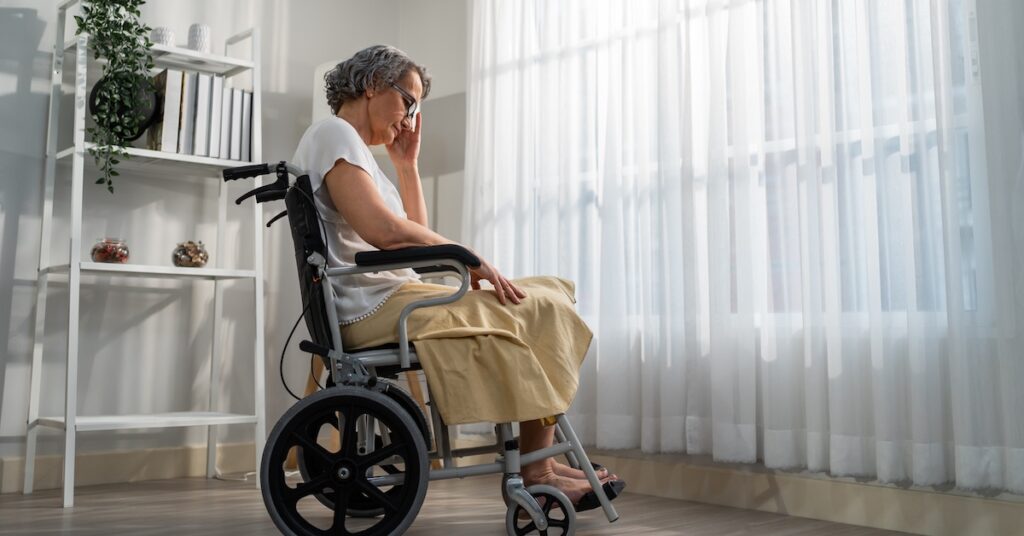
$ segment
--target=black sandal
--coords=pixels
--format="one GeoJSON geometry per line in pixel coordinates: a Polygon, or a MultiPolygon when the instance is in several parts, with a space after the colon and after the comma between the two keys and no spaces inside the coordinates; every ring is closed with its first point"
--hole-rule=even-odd
{"type": "MultiPolygon", "coordinates": [[[[594,491],[590,491],[583,495],[579,501],[574,506],[575,512],[582,512],[598,508],[601,506],[599,499],[594,491]]],[[[607,482],[602,486],[603,490],[607,496],[609,501],[613,501],[623,490],[626,486],[626,482],[622,480],[616,480],[607,482]]]]}
{"type": "MultiPolygon", "coordinates": [[[[591,466],[592,466],[595,472],[599,472],[602,470],[607,470],[607,475],[611,476],[612,472],[604,466],[602,464],[594,462],[591,462],[591,466]]],[[[601,478],[600,475],[599,478],[601,478]]]]}

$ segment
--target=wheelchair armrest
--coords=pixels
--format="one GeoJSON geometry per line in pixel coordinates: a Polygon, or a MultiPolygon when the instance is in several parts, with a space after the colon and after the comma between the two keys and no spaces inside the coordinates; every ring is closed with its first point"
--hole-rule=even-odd
{"type": "Polygon", "coordinates": [[[432,277],[444,277],[445,273],[451,274],[453,272],[457,274],[450,266],[444,265],[435,266],[419,267],[413,268],[415,272],[423,276],[432,277]]]}
{"type": "Polygon", "coordinates": [[[479,258],[464,247],[453,244],[446,244],[434,246],[413,247],[391,250],[385,250],[362,252],[355,254],[355,263],[360,266],[371,266],[395,264],[409,262],[436,260],[452,260],[457,261],[469,267],[477,267],[481,264],[479,258]]]}

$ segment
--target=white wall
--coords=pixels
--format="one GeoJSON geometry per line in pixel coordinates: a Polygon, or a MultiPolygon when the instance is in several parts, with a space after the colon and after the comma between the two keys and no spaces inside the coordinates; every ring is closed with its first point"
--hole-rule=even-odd
{"type": "MultiPolygon", "coordinates": [[[[434,99],[452,98],[446,105],[465,101],[465,0],[436,2],[307,0],[298,4],[281,0],[152,0],[143,7],[143,20],[150,26],[170,26],[183,45],[191,22],[210,24],[214,43],[252,24],[260,28],[263,41],[263,158],[269,162],[289,158],[310,119],[314,67],[374,43],[394,43],[431,68],[436,80],[434,99]]],[[[55,21],[55,2],[0,0],[0,353],[0,458],[23,455],[39,227],[50,57],[55,21]]],[[[212,285],[137,279],[87,280],[82,293],[82,333],[79,407],[84,414],[204,409],[210,335],[209,314],[212,285]]],[[[122,176],[112,197],[86,179],[85,246],[100,236],[121,235],[128,240],[135,260],[163,264],[175,242],[200,237],[226,266],[247,267],[251,227],[244,209],[231,212],[229,243],[221,247],[214,243],[215,181],[158,179],[122,176]]],[[[290,239],[283,224],[266,232],[266,389],[269,427],[292,402],[281,386],[277,371],[279,355],[290,327],[300,311],[290,239]]],[[[248,284],[240,283],[228,287],[228,328],[223,410],[246,411],[251,408],[253,329],[249,320],[252,303],[248,284]]],[[[43,413],[60,414],[63,409],[63,353],[67,318],[66,291],[59,282],[48,304],[43,413]]],[[[201,429],[78,434],[80,452],[198,443],[204,439],[201,429]]],[[[302,389],[309,361],[296,348],[305,328],[299,328],[286,356],[286,375],[293,389],[302,389]]],[[[447,200],[461,179],[462,155],[432,164],[434,171],[425,180],[441,178],[447,200]]],[[[61,441],[59,434],[43,431],[40,452],[59,453],[61,441]]],[[[436,120],[437,128],[464,136],[464,109],[458,121],[436,120]]],[[[221,436],[228,441],[251,441],[251,429],[239,425],[221,436]]],[[[58,205],[58,229],[67,225],[66,209],[58,205]]],[[[443,201],[441,213],[459,214],[462,210],[443,201]]],[[[58,242],[54,251],[67,258],[58,242]]],[[[266,208],[268,219],[278,207],[266,208]]]]}

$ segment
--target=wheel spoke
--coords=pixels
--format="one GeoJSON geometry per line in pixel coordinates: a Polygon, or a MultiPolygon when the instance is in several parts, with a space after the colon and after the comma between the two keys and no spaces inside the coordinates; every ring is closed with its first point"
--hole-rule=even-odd
{"type": "Polygon", "coordinates": [[[327,473],[323,473],[308,481],[301,483],[293,490],[289,490],[289,494],[296,503],[304,497],[312,493],[319,492],[323,490],[329,479],[327,473]]]}
{"type": "Polygon", "coordinates": [[[331,531],[336,534],[340,534],[344,535],[351,534],[344,526],[346,521],[349,499],[351,492],[353,486],[350,485],[338,486],[336,491],[333,497],[334,501],[334,517],[331,531]]]}
{"type": "Polygon", "coordinates": [[[542,510],[546,517],[550,517],[548,515],[553,507],[557,502],[554,497],[549,496],[545,496],[546,500],[542,510]]]}
{"type": "Polygon", "coordinates": [[[517,532],[522,535],[528,534],[537,528],[536,523],[532,521],[527,525],[521,529],[517,529],[517,532]]]}
{"type": "Polygon", "coordinates": [[[355,407],[348,405],[341,412],[344,417],[344,421],[340,449],[340,454],[345,457],[350,458],[354,456],[356,449],[356,425],[359,415],[357,415],[355,407]]]}
{"type": "Polygon", "coordinates": [[[376,465],[382,461],[396,454],[400,450],[404,448],[404,444],[398,443],[393,443],[389,445],[373,452],[360,459],[359,461],[363,467],[368,467],[376,465]]]}
{"type": "Polygon", "coordinates": [[[389,497],[377,487],[365,480],[365,478],[359,478],[357,481],[359,486],[363,489],[370,498],[375,500],[380,503],[387,511],[394,512],[398,511],[398,505],[395,504],[390,497],[389,497]]]}
{"type": "Polygon", "coordinates": [[[298,432],[293,432],[292,436],[298,441],[298,446],[302,448],[304,451],[308,451],[314,454],[321,459],[322,462],[329,465],[334,462],[333,456],[321,446],[313,440],[298,432]]]}

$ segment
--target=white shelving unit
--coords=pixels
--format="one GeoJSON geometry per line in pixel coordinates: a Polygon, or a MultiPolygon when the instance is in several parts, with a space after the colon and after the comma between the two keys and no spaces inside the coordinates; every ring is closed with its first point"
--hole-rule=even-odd
{"type": "MultiPolygon", "coordinates": [[[[264,392],[264,328],[262,212],[258,204],[252,202],[253,250],[253,269],[181,268],[170,266],[94,263],[83,257],[82,227],[83,213],[83,183],[87,165],[91,165],[85,134],[87,92],[90,70],[95,71],[95,60],[90,60],[89,37],[83,34],[64,42],[68,10],[79,0],[66,0],[58,6],[56,41],[54,47],[41,234],[27,436],[24,494],[33,491],[37,436],[42,426],[64,430],[63,507],[73,506],[76,445],[76,433],[86,431],[207,426],[207,477],[216,476],[216,437],[213,426],[243,423],[254,427],[256,460],[260,459],[265,439],[264,392]],[[214,281],[214,294],[209,411],[198,411],[124,415],[78,415],[78,373],[82,275],[201,280],[214,281]],[[254,403],[252,414],[217,413],[223,330],[221,323],[225,280],[252,280],[255,306],[254,403]],[[68,305],[65,408],[64,416],[40,416],[43,340],[49,278],[54,275],[68,278],[68,305]],[[70,231],[68,264],[51,264],[48,246],[52,240],[55,181],[58,165],[70,161],[70,231]],[[74,95],[73,144],[59,149],[60,111],[65,54],[73,54],[75,74],[74,95]]],[[[227,39],[223,57],[175,47],[156,45],[151,49],[157,69],[171,67],[223,75],[252,74],[252,162],[262,162],[259,36],[253,28],[227,39]],[[229,48],[248,40],[252,61],[228,57],[229,48]]],[[[228,189],[221,177],[222,169],[250,163],[129,147],[131,158],[122,160],[118,170],[155,176],[189,175],[206,177],[219,182],[217,247],[225,247],[224,232],[227,214],[228,189]]],[[[257,177],[252,187],[261,185],[257,177]]],[[[214,254],[215,262],[224,256],[214,254]]]]}

